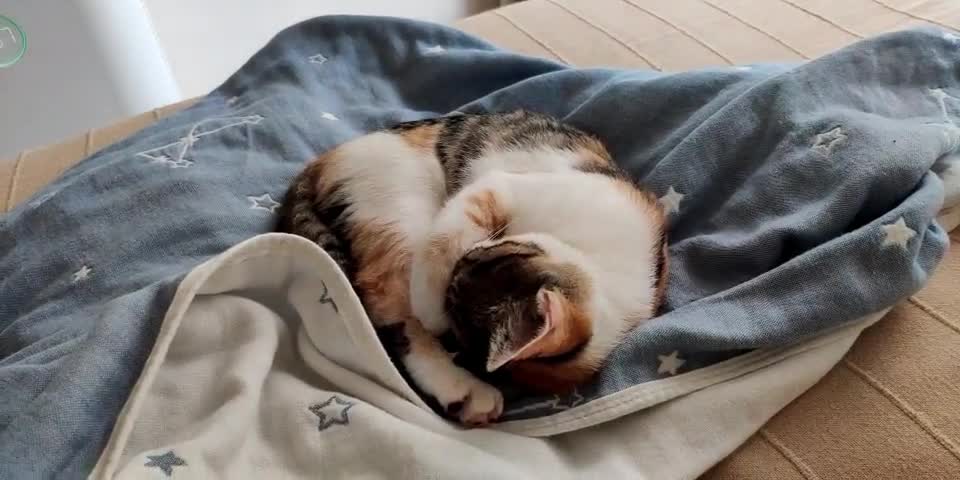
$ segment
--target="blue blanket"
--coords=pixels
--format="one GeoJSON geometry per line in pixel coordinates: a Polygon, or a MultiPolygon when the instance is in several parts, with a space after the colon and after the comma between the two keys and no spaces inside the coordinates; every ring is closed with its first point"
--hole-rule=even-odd
{"type": "Polygon", "coordinates": [[[945,251],[948,237],[933,219],[942,202],[943,184],[931,170],[939,159],[960,146],[960,90],[958,37],[934,31],[901,32],[871,39],[805,64],[712,69],[675,74],[605,69],[577,69],[501,51],[484,42],[444,27],[391,18],[329,17],[304,22],[281,33],[225,83],[194,106],[82,161],[32,198],[0,218],[0,478],[73,477],[87,473],[96,460],[151,347],[177,284],[191,268],[245,239],[274,228],[276,208],[292,176],[313,156],[345,140],[398,122],[461,112],[487,112],[524,108],[553,115],[602,137],[619,163],[657,194],[670,212],[670,283],[665,313],[632,333],[594,382],[566,399],[511,399],[507,418],[537,417],[641,383],[687,373],[754,349],[787,345],[887,307],[920,288],[945,251]]]}

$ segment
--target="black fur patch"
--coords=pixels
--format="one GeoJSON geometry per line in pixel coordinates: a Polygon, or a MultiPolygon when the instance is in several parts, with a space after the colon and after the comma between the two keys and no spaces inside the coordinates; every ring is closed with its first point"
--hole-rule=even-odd
{"type": "Polygon", "coordinates": [[[414,129],[425,126],[430,126],[438,124],[445,123],[446,119],[445,117],[438,117],[434,118],[430,118],[418,120],[399,123],[389,128],[390,131],[405,131],[414,129]]]}
{"type": "Polygon", "coordinates": [[[666,264],[666,257],[665,246],[667,242],[667,234],[666,229],[663,229],[655,246],[656,250],[654,253],[657,258],[655,268],[655,278],[659,280],[662,275],[663,275],[666,264]]]}
{"type": "Polygon", "coordinates": [[[402,358],[410,353],[410,342],[406,333],[405,322],[399,322],[393,324],[376,327],[376,332],[385,349],[392,355],[398,358],[402,358]]]}
{"type": "Polygon", "coordinates": [[[587,164],[589,165],[576,166],[577,170],[587,173],[602,175],[617,179],[625,180],[629,181],[629,177],[619,168],[611,164],[604,165],[594,164],[587,164]]]}
{"type": "MultiPolygon", "coordinates": [[[[474,252],[475,255],[468,254],[461,257],[455,264],[451,278],[457,278],[461,270],[472,268],[482,263],[481,268],[487,269],[495,267],[496,265],[511,261],[518,258],[530,257],[546,253],[537,245],[530,243],[508,240],[486,248],[474,252]],[[530,248],[534,252],[516,252],[508,254],[500,255],[493,259],[488,259],[475,253],[494,249],[498,249],[504,245],[516,245],[530,248]]],[[[504,285],[497,288],[507,287],[504,285]]]]}

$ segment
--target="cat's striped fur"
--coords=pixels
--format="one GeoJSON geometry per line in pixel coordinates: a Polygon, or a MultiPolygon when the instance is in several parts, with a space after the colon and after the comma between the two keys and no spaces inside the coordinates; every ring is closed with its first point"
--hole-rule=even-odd
{"type": "Polygon", "coordinates": [[[497,419],[503,407],[500,391],[453,363],[436,337],[451,328],[464,355],[473,357],[489,371],[507,371],[518,385],[548,391],[564,391],[590,378],[626,331],[656,313],[667,278],[664,215],[656,199],[636,186],[616,166],[602,143],[592,136],[549,117],[522,111],[504,114],[461,115],[411,122],[358,138],[319,156],[295,179],[285,200],[280,229],[306,237],[325,248],[348,274],[375,324],[394,333],[394,352],[414,383],[465,424],[483,424],[497,419]]]}

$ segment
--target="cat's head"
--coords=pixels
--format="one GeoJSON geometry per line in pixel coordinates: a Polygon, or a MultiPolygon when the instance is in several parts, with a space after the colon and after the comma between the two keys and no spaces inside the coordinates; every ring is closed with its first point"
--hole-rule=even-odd
{"type": "Polygon", "coordinates": [[[549,235],[527,234],[478,243],[460,259],[454,270],[447,293],[445,306],[451,317],[453,330],[466,354],[484,364],[488,372],[506,372],[517,386],[545,393],[561,393],[569,391],[588,380],[598,371],[607,356],[626,331],[642,320],[654,315],[660,304],[666,276],[666,250],[664,244],[640,261],[648,261],[653,282],[647,304],[625,315],[622,299],[610,298],[598,278],[602,274],[578,251],[549,235]]]}

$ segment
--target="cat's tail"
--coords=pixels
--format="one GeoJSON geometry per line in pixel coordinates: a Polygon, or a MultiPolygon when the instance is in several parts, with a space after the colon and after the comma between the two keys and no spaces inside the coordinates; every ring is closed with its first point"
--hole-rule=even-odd
{"type": "Polygon", "coordinates": [[[345,273],[350,276],[350,256],[345,244],[336,233],[321,218],[318,211],[321,206],[316,194],[314,181],[309,169],[300,173],[294,180],[286,195],[281,211],[277,231],[294,234],[306,238],[315,243],[325,250],[345,273]]]}

